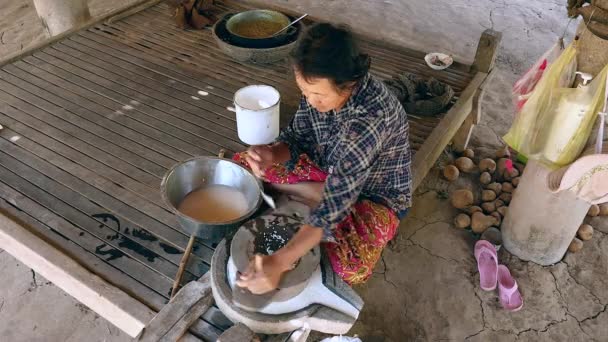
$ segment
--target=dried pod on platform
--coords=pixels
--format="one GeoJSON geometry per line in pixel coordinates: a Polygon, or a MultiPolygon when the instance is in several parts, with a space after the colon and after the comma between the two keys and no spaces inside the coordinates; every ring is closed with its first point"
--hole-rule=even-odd
{"type": "Polygon", "coordinates": [[[604,203],[599,205],[599,216],[608,216],[608,203],[604,203]]]}
{"type": "Polygon", "coordinates": [[[480,176],[480,183],[483,185],[488,185],[492,180],[492,176],[487,172],[483,172],[480,176]]]}
{"type": "Polygon", "coordinates": [[[462,190],[457,190],[453,192],[451,198],[451,202],[454,207],[458,209],[464,209],[470,207],[474,202],[474,198],[473,194],[470,190],[464,189],[460,189],[462,190]]]}
{"type": "Polygon", "coordinates": [[[482,213],[478,212],[477,212],[472,215],[471,220],[471,227],[473,232],[478,233],[482,233],[487,229],[492,226],[496,223],[496,219],[495,218],[491,216],[487,216],[482,213]]]}
{"type": "Polygon", "coordinates": [[[598,205],[594,204],[589,208],[587,215],[593,217],[598,216],[600,213],[600,209],[598,205]]]}
{"type": "Polygon", "coordinates": [[[487,202],[492,201],[496,199],[497,195],[493,190],[484,190],[483,189],[481,199],[482,197],[482,201],[487,202]]]}
{"type": "Polygon", "coordinates": [[[579,228],[577,232],[577,235],[581,240],[586,241],[590,240],[592,238],[594,230],[592,226],[588,224],[582,224],[579,228]]]}
{"type": "Polygon", "coordinates": [[[468,208],[464,210],[464,211],[470,215],[471,215],[476,212],[483,212],[483,209],[481,207],[477,206],[472,206],[468,208]]]}
{"type": "Polygon", "coordinates": [[[470,149],[465,149],[465,150],[462,155],[465,157],[472,159],[473,159],[475,155],[474,150],[470,149]]]}
{"type": "Polygon", "coordinates": [[[511,180],[511,184],[515,187],[517,187],[518,186],[520,181],[520,177],[516,177],[511,180]]]}
{"type": "Polygon", "coordinates": [[[504,218],[506,216],[508,209],[508,207],[504,206],[497,208],[497,212],[504,218]]]}
{"type": "Polygon", "coordinates": [[[454,164],[461,172],[468,173],[473,172],[475,169],[475,165],[473,161],[469,158],[465,157],[459,157],[454,163],[454,164]]]}
{"type": "Polygon", "coordinates": [[[502,192],[508,193],[512,193],[514,189],[513,185],[511,183],[507,182],[503,182],[502,185],[502,192]]]}
{"type": "Polygon", "coordinates": [[[461,228],[463,229],[469,227],[471,223],[471,218],[469,215],[462,213],[460,214],[458,214],[454,219],[454,224],[457,228],[461,228]]]}
{"type": "Polygon", "coordinates": [[[575,237],[572,241],[568,248],[568,251],[572,253],[575,253],[581,250],[583,246],[583,242],[579,239],[575,237]]]}
{"type": "Polygon", "coordinates": [[[483,210],[486,214],[489,214],[495,211],[496,211],[496,207],[495,202],[483,202],[481,206],[483,210]]]}
{"type": "Polygon", "coordinates": [[[507,145],[503,146],[503,147],[496,151],[496,158],[504,158],[510,156],[510,153],[507,145]]]}
{"type": "Polygon", "coordinates": [[[515,168],[513,168],[509,170],[505,170],[503,177],[505,180],[510,181],[514,178],[518,177],[519,175],[519,171],[515,168]]]}
{"type": "Polygon", "coordinates": [[[500,194],[502,190],[502,185],[499,183],[495,182],[486,186],[486,190],[487,189],[494,191],[496,195],[498,195],[500,194]]]}
{"type": "Polygon", "coordinates": [[[460,172],[456,166],[452,165],[447,165],[443,170],[443,175],[447,180],[451,182],[454,181],[459,178],[459,176],[460,172]]]}
{"type": "Polygon", "coordinates": [[[497,165],[496,174],[497,178],[502,179],[502,178],[504,175],[507,168],[507,161],[509,161],[509,159],[507,158],[501,158],[497,161],[497,165]]]}
{"type": "Polygon", "coordinates": [[[482,172],[486,171],[490,173],[494,173],[496,169],[496,163],[494,160],[487,158],[486,159],[482,159],[479,163],[479,168],[482,172]]]}
{"type": "Polygon", "coordinates": [[[504,203],[508,205],[510,202],[512,198],[512,194],[508,193],[502,193],[499,197],[499,199],[503,201],[504,203]]]}
{"type": "Polygon", "coordinates": [[[502,200],[498,199],[494,201],[495,205],[497,209],[501,207],[504,207],[505,205],[505,204],[502,200]]]}
{"type": "Polygon", "coordinates": [[[496,226],[500,226],[502,222],[502,218],[501,214],[496,211],[494,212],[493,212],[489,215],[495,218],[497,222],[496,226]]]}

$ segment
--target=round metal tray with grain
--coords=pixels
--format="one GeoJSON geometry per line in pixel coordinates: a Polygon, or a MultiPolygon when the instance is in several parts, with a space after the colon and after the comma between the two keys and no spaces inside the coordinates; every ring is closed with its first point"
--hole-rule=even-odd
{"type": "Polygon", "coordinates": [[[226,22],[226,29],[231,36],[234,43],[239,46],[253,48],[269,48],[283,45],[286,39],[298,29],[294,27],[288,27],[288,29],[282,32],[278,32],[292,23],[291,19],[283,13],[275,11],[258,9],[241,12],[233,15],[228,18],[226,22]]]}
{"type": "Polygon", "coordinates": [[[270,64],[287,58],[289,54],[295,46],[299,33],[303,27],[301,22],[296,23],[294,26],[296,29],[289,32],[283,42],[276,46],[259,48],[247,47],[239,44],[226,28],[226,23],[235,13],[227,13],[214,25],[212,32],[213,36],[221,50],[225,53],[238,61],[259,64],[270,64]]]}

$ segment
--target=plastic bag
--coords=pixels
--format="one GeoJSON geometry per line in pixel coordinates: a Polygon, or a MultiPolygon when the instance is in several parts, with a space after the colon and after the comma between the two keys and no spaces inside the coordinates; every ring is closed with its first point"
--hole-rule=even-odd
{"type": "Polygon", "coordinates": [[[538,140],[539,144],[544,144],[542,156],[545,161],[560,167],[571,163],[579,156],[585,146],[604,100],[604,92],[606,81],[606,68],[588,85],[581,88],[563,88],[556,91],[559,101],[553,101],[551,106],[545,114],[553,116],[546,119],[552,123],[539,131],[538,140]]]}
{"type": "Polygon", "coordinates": [[[563,50],[563,42],[561,39],[557,42],[539,58],[536,62],[514,85],[512,89],[512,97],[515,110],[515,114],[519,113],[537,84],[550,64],[552,64],[560,55],[563,50]]]}
{"type": "Polygon", "coordinates": [[[560,167],[568,164],[575,160],[581,152],[590,134],[598,112],[604,104],[604,95],[608,66],[597,75],[591,83],[584,87],[574,88],[569,87],[573,82],[576,70],[576,49],[574,45],[569,45],[560,56],[545,72],[521,110],[504,139],[512,148],[523,154],[529,159],[536,160],[550,167],[560,167]]]}

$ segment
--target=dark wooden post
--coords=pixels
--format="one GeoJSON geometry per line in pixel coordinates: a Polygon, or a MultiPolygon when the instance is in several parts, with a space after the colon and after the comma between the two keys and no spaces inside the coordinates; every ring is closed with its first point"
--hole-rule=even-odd
{"type": "MultiPolygon", "coordinates": [[[[474,72],[481,72],[489,74],[493,69],[499,45],[502,38],[502,33],[489,29],[483,32],[479,42],[474,62],[471,67],[474,72]]],[[[462,125],[455,135],[452,141],[452,146],[455,151],[462,152],[467,148],[473,129],[481,120],[481,102],[483,93],[475,94],[474,101],[471,112],[467,117],[462,125]]]]}

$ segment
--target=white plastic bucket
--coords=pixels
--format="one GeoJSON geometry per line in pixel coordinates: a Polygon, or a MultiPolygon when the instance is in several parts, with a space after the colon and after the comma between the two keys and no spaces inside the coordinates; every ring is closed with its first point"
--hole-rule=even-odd
{"type": "Polygon", "coordinates": [[[271,143],[279,136],[280,94],[276,89],[270,86],[264,85],[252,85],[240,89],[235,94],[234,99],[234,103],[236,111],[238,138],[243,142],[250,145],[261,145],[271,143]]]}

